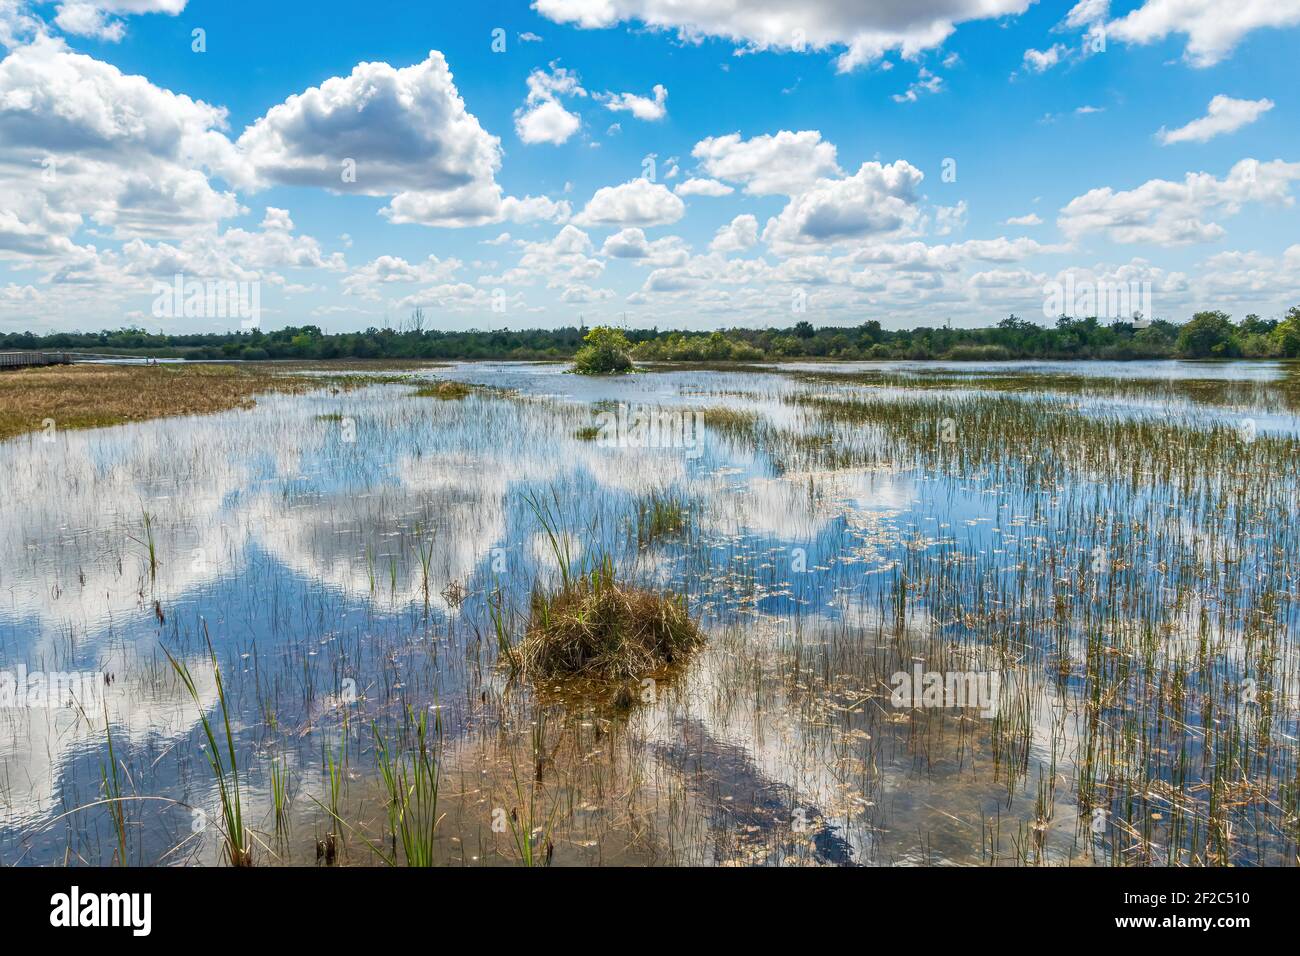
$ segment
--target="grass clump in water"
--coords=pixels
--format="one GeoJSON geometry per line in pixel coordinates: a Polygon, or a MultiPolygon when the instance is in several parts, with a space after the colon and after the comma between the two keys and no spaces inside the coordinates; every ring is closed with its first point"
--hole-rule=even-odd
{"type": "Polygon", "coordinates": [[[638,544],[645,546],[661,538],[678,534],[686,530],[689,523],[689,513],[687,504],[679,498],[671,495],[655,492],[641,499],[637,507],[636,528],[638,544]]]}
{"type": "Polygon", "coordinates": [[[511,667],[536,679],[586,678],[608,680],[627,680],[658,672],[686,659],[705,639],[689,614],[684,597],[630,586],[616,581],[612,563],[607,558],[596,569],[574,578],[552,595],[538,591],[533,594],[529,623],[524,639],[506,652],[511,667]]]}
{"type": "Polygon", "coordinates": [[[715,406],[702,409],[703,418],[705,425],[727,438],[739,442],[753,444],[757,442],[760,426],[759,415],[753,411],[722,406],[715,406]]]}
{"type": "Polygon", "coordinates": [[[422,397],[431,397],[443,400],[456,400],[468,396],[472,390],[469,385],[459,382],[447,380],[440,380],[418,387],[415,394],[422,397]]]}
{"type": "Polygon", "coordinates": [[[395,865],[398,861],[397,848],[400,842],[402,853],[400,858],[410,867],[426,867],[434,865],[436,847],[435,832],[441,817],[438,812],[439,756],[442,738],[442,725],[436,711],[432,728],[428,723],[428,713],[422,712],[417,716],[408,706],[408,719],[415,729],[414,747],[394,752],[380,734],[378,727],[374,727],[379,767],[388,798],[389,829],[393,853],[388,862],[395,865]]]}

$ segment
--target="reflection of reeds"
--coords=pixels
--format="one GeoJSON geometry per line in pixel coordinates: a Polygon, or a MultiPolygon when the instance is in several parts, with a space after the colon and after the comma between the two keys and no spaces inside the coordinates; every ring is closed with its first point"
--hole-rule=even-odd
{"type": "Polygon", "coordinates": [[[431,566],[434,544],[432,536],[425,537],[420,527],[417,526],[415,533],[417,538],[416,546],[421,572],[421,588],[427,606],[430,598],[431,576],[431,566]]]}

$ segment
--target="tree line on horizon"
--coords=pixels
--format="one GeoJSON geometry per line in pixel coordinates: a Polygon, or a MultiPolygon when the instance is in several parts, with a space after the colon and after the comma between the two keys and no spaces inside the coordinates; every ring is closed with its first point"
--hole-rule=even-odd
{"type": "MultiPolygon", "coordinates": [[[[698,333],[652,329],[621,330],[633,358],[643,361],[692,362],[738,362],[809,358],[860,360],[1154,359],[1285,358],[1300,356],[1300,306],[1295,306],[1281,320],[1266,320],[1252,314],[1237,322],[1221,310],[1198,312],[1184,325],[1161,320],[1104,322],[1062,316],[1049,328],[1012,315],[989,328],[922,327],[909,330],[886,330],[874,319],[857,326],[816,326],[805,320],[787,328],[731,329],[698,333]]],[[[363,331],[328,333],[313,325],[222,333],[155,333],[139,328],[82,332],[0,333],[0,350],[83,351],[194,359],[289,360],[376,359],[479,360],[571,360],[579,351],[589,330],[578,326],[553,329],[447,331],[423,328],[422,321],[406,329],[370,328],[363,331]]]]}

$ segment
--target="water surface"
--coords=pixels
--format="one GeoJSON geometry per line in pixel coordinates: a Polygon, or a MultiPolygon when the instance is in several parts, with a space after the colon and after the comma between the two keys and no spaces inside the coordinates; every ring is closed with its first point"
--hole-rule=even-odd
{"type": "Polygon", "coordinates": [[[1297,433],[1284,364],[1135,363],[838,363],[739,371],[667,370],[592,380],[544,363],[466,363],[415,374],[490,386],[453,402],[418,396],[402,383],[260,398],[254,409],[0,442],[0,669],[101,674],[100,692],[74,706],[0,708],[0,861],[6,864],[111,864],[122,855],[104,791],[110,729],[125,811],[128,864],[220,863],[220,804],[198,716],[220,719],[210,639],[226,686],[256,864],[315,864],[317,840],[337,831],[340,864],[376,864],[388,838],[375,749],[425,714],[441,733],[440,861],[468,865],[518,862],[518,849],[500,816],[514,812],[561,863],[760,864],[1291,863],[1296,841],[1295,476],[1288,443],[1297,433]],[[533,687],[498,668],[495,614],[516,637],[526,624],[532,590],[559,586],[557,560],[535,507],[542,501],[569,543],[573,567],[607,554],[628,582],[685,594],[710,641],[688,666],[623,706],[597,688],[533,687]],[[896,706],[891,681],[916,665],[927,671],[997,673],[1000,683],[995,716],[970,707],[896,706]],[[1134,421],[1222,439],[1220,457],[1165,469],[1116,459],[1134,421]],[[705,416],[691,447],[639,446],[582,433],[619,408],[705,416]],[[1092,452],[988,451],[1038,423],[1077,432],[1092,452]],[[646,539],[636,516],[652,494],[682,503],[688,529],[646,539]],[[287,821],[276,827],[272,771],[289,779],[287,821]],[[199,702],[177,680],[163,649],[192,669],[199,702]],[[1097,387],[1051,387],[1083,375],[1097,387]],[[943,422],[959,436],[946,451],[943,422]]]}

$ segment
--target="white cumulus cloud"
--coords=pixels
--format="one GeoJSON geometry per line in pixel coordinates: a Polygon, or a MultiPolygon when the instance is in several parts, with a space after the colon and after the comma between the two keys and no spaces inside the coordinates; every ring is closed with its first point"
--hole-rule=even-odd
{"type": "Polygon", "coordinates": [[[916,222],[918,215],[916,190],[924,177],[921,171],[903,159],[887,165],[876,162],[863,163],[853,176],[840,179],[824,179],[792,198],[783,211],[767,223],[763,235],[765,243],[785,245],[832,244],[877,235],[895,233],[916,222]]]}
{"type": "Polygon", "coordinates": [[[0,60],[0,137],[5,159],[0,169],[0,254],[90,256],[91,250],[76,251],[70,239],[87,221],[111,229],[117,238],[179,235],[198,229],[210,229],[220,220],[242,212],[235,193],[211,181],[217,177],[234,184],[248,181],[248,169],[225,134],[226,110],[153,85],[145,77],[125,74],[116,67],[69,50],[61,40],[40,36],[0,60]]]}
{"type": "Polygon", "coordinates": [[[587,96],[576,73],[552,63],[549,71],[537,69],[532,71],[527,80],[528,91],[525,103],[515,114],[515,128],[519,139],[526,144],[547,143],[560,146],[581,128],[581,118],[564,107],[560,100],[562,96],[587,96]]]}
{"type": "Polygon", "coordinates": [[[619,185],[603,187],[597,190],[580,214],[574,217],[574,223],[583,226],[650,226],[670,224],[681,219],[686,208],[681,199],[661,184],[639,178],[619,185]]]}
{"type": "Polygon", "coordinates": [[[568,218],[567,204],[536,197],[505,197],[495,179],[503,156],[499,139],[485,131],[460,96],[443,54],[432,50],[424,61],[400,69],[383,62],[360,63],[345,77],[333,77],[276,105],[243,132],[236,144],[253,169],[258,185],[281,184],[307,186],[393,198],[381,212],[392,222],[457,227],[512,220],[568,218]]]}
{"type": "Polygon", "coordinates": [[[1146,44],[1177,34],[1186,36],[1185,59],[1198,68],[1212,66],[1227,57],[1246,34],[1260,29],[1292,27],[1300,23],[1300,0],[1149,0],[1106,26],[1106,35],[1128,42],[1146,44]]]}
{"type": "Polygon", "coordinates": [[[590,29],[607,28],[622,22],[638,21],[654,28],[671,30],[689,39],[708,36],[725,38],[751,50],[840,50],[835,64],[842,73],[872,63],[891,50],[910,58],[942,44],[960,23],[1023,13],[1033,0],[894,0],[890,2],[865,2],[861,0],[753,0],[721,2],[717,0],[534,0],[533,8],[551,20],[590,29]]]}
{"type": "Polygon", "coordinates": [[[629,112],[638,119],[649,121],[660,121],[667,115],[666,102],[668,91],[662,84],[656,84],[652,91],[652,98],[630,93],[607,93],[599,98],[608,110],[618,112],[622,111],[629,112]]]}
{"type": "Polygon", "coordinates": [[[734,188],[730,186],[713,179],[690,178],[677,185],[673,190],[680,196],[698,195],[712,197],[720,197],[734,193],[734,188]]]}
{"type": "Polygon", "coordinates": [[[1129,191],[1116,191],[1110,187],[1096,188],[1071,200],[1060,212],[1057,225],[1072,239],[1090,233],[1101,233],[1114,242],[1171,245],[1213,241],[1226,234],[1222,226],[1208,219],[1209,215],[1234,216],[1246,202],[1291,205],[1290,182],[1300,178],[1300,163],[1246,159],[1237,162],[1222,180],[1205,172],[1188,173],[1182,182],[1153,179],[1129,191]]]}
{"type": "Polygon", "coordinates": [[[756,217],[749,214],[743,214],[736,217],[728,224],[718,229],[709,247],[710,251],[723,254],[748,249],[758,242],[758,226],[756,217]]]}
{"type": "Polygon", "coordinates": [[[185,9],[187,0],[67,0],[56,7],[54,23],[63,32],[72,35],[89,37],[103,41],[117,42],[125,36],[125,22],[115,16],[151,13],[162,13],[175,16],[185,9]]]}
{"type": "Polygon", "coordinates": [[[1232,132],[1253,122],[1274,107],[1273,101],[1266,98],[1258,100],[1237,99],[1220,94],[1211,99],[1206,115],[1174,130],[1161,129],[1157,135],[1164,146],[1184,142],[1205,142],[1216,136],[1232,132]]]}
{"type": "Polygon", "coordinates": [[[819,130],[807,130],[796,132],[784,130],[774,134],[764,134],[744,141],[738,133],[706,138],[695,145],[692,154],[709,175],[717,179],[742,183],[747,193],[758,195],[794,195],[809,187],[820,178],[839,174],[835,145],[822,140],[819,130]]]}

